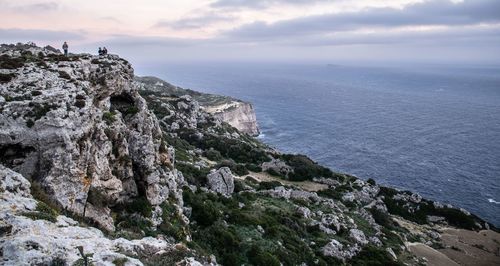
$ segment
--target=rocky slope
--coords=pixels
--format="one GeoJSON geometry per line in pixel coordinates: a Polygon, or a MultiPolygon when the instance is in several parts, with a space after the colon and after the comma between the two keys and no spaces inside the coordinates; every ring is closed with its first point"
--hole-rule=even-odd
{"type": "Polygon", "coordinates": [[[178,96],[188,95],[194,98],[203,107],[205,111],[211,114],[234,127],[241,132],[254,136],[260,135],[255,112],[251,103],[245,102],[225,96],[202,93],[174,86],[162,80],[155,77],[136,77],[135,79],[137,84],[141,90],[146,89],[150,91],[158,91],[167,92],[172,95],[178,96]]]}
{"type": "Polygon", "coordinates": [[[379,186],[373,180],[363,181],[352,176],[333,172],[302,155],[280,153],[211,114],[192,95],[160,89],[158,84],[133,81],[133,70],[126,61],[116,56],[99,57],[81,54],[66,58],[52,50],[19,45],[0,47],[0,244],[1,264],[10,265],[82,265],[86,259],[97,265],[280,265],[444,265],[492,265],[499,263],[500,238],[497,229],[467,211],[424,199],[417,194],[379,186]]]}

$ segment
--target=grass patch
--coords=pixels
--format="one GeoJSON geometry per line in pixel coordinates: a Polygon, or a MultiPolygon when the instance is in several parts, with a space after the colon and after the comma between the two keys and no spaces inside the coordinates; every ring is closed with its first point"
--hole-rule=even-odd
{"type": "Polygon", "coordinates": [[[57,220],[58,212],[51,208],[46,204],[42,202],[39,201],[37,204],[36,210],[34,211],[23,212],[20,214],[31,219],[36,220],[46,220],[54,223],[58,221],[57,220]]]}
{"type": "Polygon", "coordinates": [[[109,112],[104,112],[102,116],[103,120],[105,121],[107,125],[110,125],[116,121],[116,116],[115,118],[116,113],[113,111],[109,112]]]}

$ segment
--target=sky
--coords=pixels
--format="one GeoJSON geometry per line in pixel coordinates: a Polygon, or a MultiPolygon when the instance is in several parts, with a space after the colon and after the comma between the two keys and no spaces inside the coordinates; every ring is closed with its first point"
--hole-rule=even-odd
{"type": "Polygon", "coordinates": [[[32,41],[42,46],[49,45],[59,48],[63,41],[67,41],[74,52],[96,52],[97,47],[105,46],[112,52],[140,63],[150,63],[194,61],[319,61],[332,63],[346,61],[401,62],[435,62],[500,64],[500,0],[181,0],[109,0],[105,1],[99,0],[0,0],[0,43],[12,43],[32,41]]]}

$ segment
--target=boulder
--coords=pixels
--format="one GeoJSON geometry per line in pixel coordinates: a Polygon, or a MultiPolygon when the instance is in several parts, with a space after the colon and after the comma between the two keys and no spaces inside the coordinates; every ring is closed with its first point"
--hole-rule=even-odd
{"type": "Polygon", "coordinates": [[[367,240],[365,235],[364,232],[358,229],[351,229],[349,232],[349,236],[357,243],[364,245],[368,244],[368,240],[367,240]]]}
{"type": "Polygon", "coordinates": [[[228,167],[223,167],[217,170],[213,170],[210,174],[207,175],[208,185],[210,189],[215,192],[220,193],[227,196],[231,195],[234,191],[234,177],[231,171],[228,167]]]}

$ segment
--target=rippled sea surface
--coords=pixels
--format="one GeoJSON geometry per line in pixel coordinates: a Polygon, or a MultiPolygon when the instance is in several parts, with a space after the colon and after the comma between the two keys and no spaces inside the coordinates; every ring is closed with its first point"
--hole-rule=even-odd
{"type": "Polygon", "coordinates": [[[499,226],[500,222],[500,67],[490,66],[477,66],[465,67],[457,66],[363,67],[316,64],[174,64],[138,68],[138,74],[156,75],[176,85],[205,92],[228,95],[252,102],[255,107],[263,141],[283,151],[307,154],[315,160],[337,171],[353,174],[363,179],[372,178],[379,183],[418,192],[425,197],[465,208],[499,226]]]}

